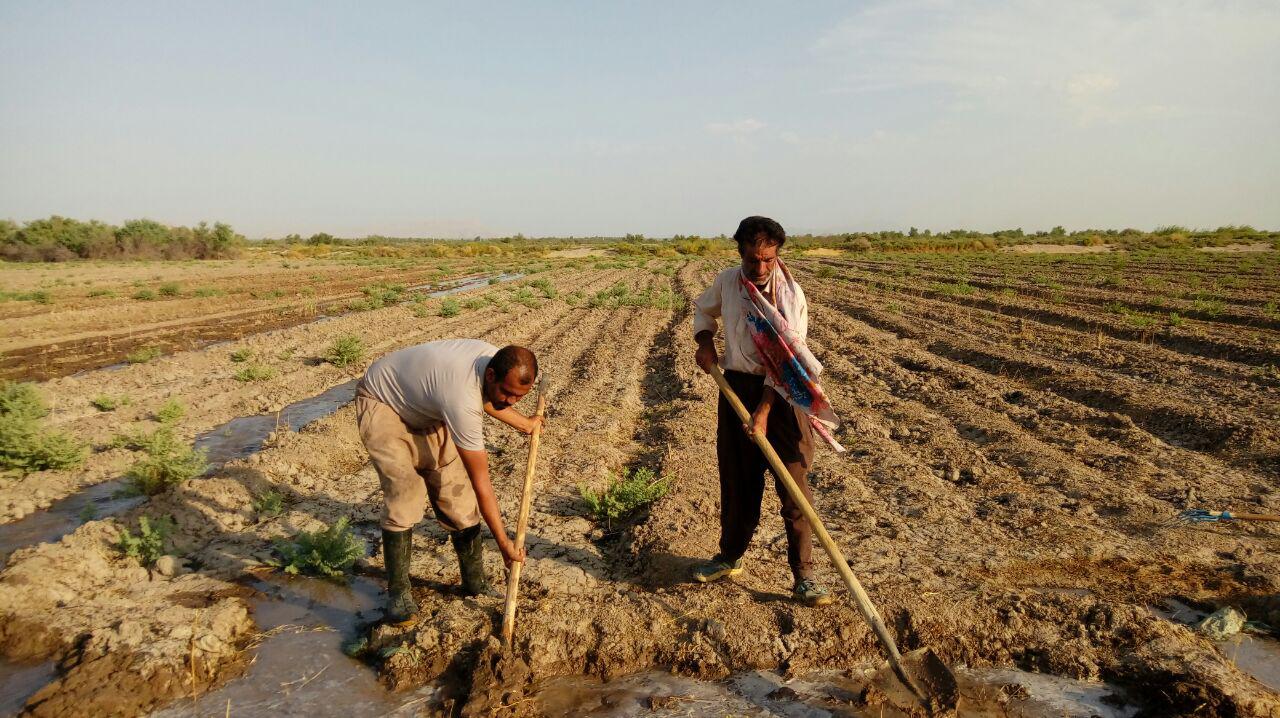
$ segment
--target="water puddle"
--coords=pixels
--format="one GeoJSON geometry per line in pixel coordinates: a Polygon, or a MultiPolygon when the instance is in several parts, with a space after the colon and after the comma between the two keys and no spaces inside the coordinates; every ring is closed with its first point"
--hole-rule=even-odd
{"type": "Polygon", "coordinates": [[[15,550],[36,544],[56,541],[77,528],[86,521],[123,512],[140,504],[146,497],[119,495],[124,486],[123,480],[118,479],[93,485],[77,493],[54,502],[48,509],[34,512],[17,521],[0,525],[0,568],[4,565],[15,550]]]}
{"type": "Polygon", "coordinates": [[[495,275],[483,275],[444,282],[427,283],[408,287],[408,291],[420,291],[427,290],[426,295],[433,298],[445,296],[483,287],[493,284],[511,281],[525,276],[521,273],[504,273],[495,275]]]}
{"type": "MultiPolygon", "coordinates": [[[[1239,670],[1271,689],[1280,692],[1280,640],[1253,633],[1243,632],[1222,641],[1212,641],[1225,658],[1239,670]]],[[[1149,607],[1152,614],[1164,619],[1181,624],[1191,626],[1202,620],[1209,614],[1175,599],[1166,599],[1163,606],[1149,607]]]]}
{"type": "Polygon", "coordinates": [[[20,712],[28,698],[55,678],[56,672],[55,662],[51,661],[35,664],[22,664],[0,658],[0,716],[15,716],[20,712]]]}
{"type": "MultiPolygon", "coordinates": [[[[540,712],[547,715],[617,717],[640,716],[710,718],[731,715],[800,718],[826,718],[832,716],[880,717],[905,715],[891,706],[876,705],[857,708],[866,685],[861,672],[820,671],[788,680],[771,671],[758,670],[734,675],[725,681],[709,682],[658,672],[647,672],[603,683],[584,682],[579,676],[546,681],[537,696],[540,712]]],[[[1130,718],[1139,708],[1125,704],[1118,690],[1108,685],[1006,669],[961,669],[956,670],[962,696],[957,715],[969,718],[983,718],[1014,715],[1029,718],[1130,718]]]]}
{"type": "Polygon", "coordinates": [[[343,384],[335,386],[316,396],[286,406],[277,414],[263,414],[236,418],[197,437],[194,446],[207,451],[209,463],[219,465],[235,459],[244,458],[260,450],[268,436],[279,428],[287,427],[296,432],[310,423],[333,413],[354,399],[357,380],[352,380],[343,384]]]}
{"type": "Polygon", "coordinates": [[[274,575],[251,584],[264,595],[250,601],[256,621],[262,631],[277,631],[255,649],[252,664],[244,676],[196,699],[182,701],[152,715],[156,718],[244,716],[294,716],[312,718],[361,715],[400,716],[416,715],[434,695],[433,687],[405,693],[391,693],[378,682],[372,668],[341,653],[342,643],[356,636],[362,624],[377,619],[381,612],[381,583],[358,575],[348,585],[310,578],[292,578],[274,575]]]}

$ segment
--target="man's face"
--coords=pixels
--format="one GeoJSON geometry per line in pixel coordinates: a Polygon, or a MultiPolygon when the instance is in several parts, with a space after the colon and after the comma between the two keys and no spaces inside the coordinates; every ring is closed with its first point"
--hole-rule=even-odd
{"type": "Polygon", "coordinates": [[[495,409],[502,410],[516,403],[526,395],[532,388],[532,382],[526,383],[520,380],[518,371],[512,370],[499,382],[492,369],[486,369],[484,387],[485,399],[491,403],[495,409]]]}
{"type": "Polygon", "coordinates": [[[760,241],[750,244],[744,244],[740,250],[740,255],[742,259],[742,269],[749,280],[758,285],[766,283],[777,264],[779,245],[766,244],[760,241]]]}

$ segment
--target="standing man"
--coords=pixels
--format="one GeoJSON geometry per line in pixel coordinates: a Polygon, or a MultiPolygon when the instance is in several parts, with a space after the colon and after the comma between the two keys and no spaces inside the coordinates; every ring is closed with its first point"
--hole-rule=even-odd
{"type": "Polygon", "coordinates": [[[388,588],[386,619],[396,624],[412,620],[418,609],[410,589],[409,571],[412,548],[412,527],[422,519],[428,499],[437,519],[447,531],[458,556],[463,590],[466,595],[497,595],[484,572],[480,520],[489,525],[507,566],[524,559],[506,533],[491,483],[484,440],[483,417],[485,413],[529,435],[543,420],[525,416],[511,407],[533,388],[538,372],[536,357],[529,349],[512,345],[499,349],[481,340],[453,339],[426,343],[389,353],[373,363],[357,386],[356,412],[360,435],[380,478],[384,501],[381,523],[388,588]]]}
{"type": "MultiPolygon", "coordinates": [[[[694,319],[697,364],[707,373],[718,361],[714,340],[719,318],[723,323],[725,352],[721,362],[728,383],[751,413],[751,426],[743,426],[723,395],[718,403],[717,452],[721,496],[719,553],[693,570],[695,581],[708,582],[743,572],[742,560],[759,522],[767,460],[752,440],[751,433],[764,433],[808,501],[813,502],[806,478],[813,461],[815,430],[839,450],[828,430],[839,425],[815,379],[822,368],[805,346],[809,312],[803,291],[778,256],[787,238],[782,227],[770,218],[755,216],[743,219],[734,235],[742,265],[723,270],[696,301],[694,319]]],[[[793,598],[811,607],[831,603],[831,594],[812,578],[811,525],[780,481],[775,478],[788,545],[788,560],[794,579],[793,598]]]]}

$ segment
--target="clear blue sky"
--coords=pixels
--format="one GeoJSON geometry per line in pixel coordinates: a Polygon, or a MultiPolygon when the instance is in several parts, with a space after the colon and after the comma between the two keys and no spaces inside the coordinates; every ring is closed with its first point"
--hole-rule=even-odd
{"type": "Polygon", "coordinates": [[[0,216],[22,221],[55,213],[115,222],[143,216],[174,224],[223,219],[251,237],[316,232],[434,236],[731,233],[742,215],[770,214],[793,232],[904,228],[1107,227],[1244,223],[1280,228],[1280,2],[1110,1],[1095,2],[615,3],[3,2],[0,12],[0,216]]]}

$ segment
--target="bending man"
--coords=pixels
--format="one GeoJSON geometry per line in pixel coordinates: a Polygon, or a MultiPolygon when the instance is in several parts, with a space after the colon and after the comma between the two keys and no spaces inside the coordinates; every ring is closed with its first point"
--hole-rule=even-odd
{"type": "Polygon", "coordinates": [[[489,525],[507,566],[524,558],[506,534],[490,479],[482,420],[485,413],[522,432],[531,434],[543,419],[527,417],[511,408],[534,386],[538,370],[536,358],[530,350],[517,346],[498,348],[479,340],[455,339],[436,341],[392,352],[373,362],[357,386],[356,411],[360,434],[379,476],[384,499],[381,523],[388,588],[386,619],[396,623],[412,620],[418,609],[410,589],[409,571],[412,548],[412,529],[423,517],[428,499],[438,521],[448,532],[459,561],[463,593],[470,595],[497,595],[484,572],[480,520],[489,525]]]}

